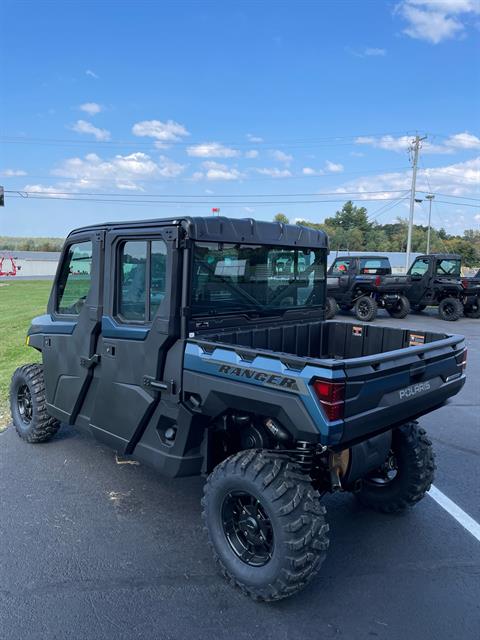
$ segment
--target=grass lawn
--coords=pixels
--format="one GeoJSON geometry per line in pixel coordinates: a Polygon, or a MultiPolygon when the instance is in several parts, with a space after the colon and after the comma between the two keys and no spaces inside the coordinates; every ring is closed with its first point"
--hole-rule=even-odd
{"type": "Polygon", "coordinates": [[[18,281],[14,282],[0,282],[0,432],[10,423],[10,414],[8,398],[10,379],[13,372],[17,367],[30,362],[40,361],[40,355],[36,350],[25,345],[25,337],[32,317],[45,313],[51,286],[51,281],[18,281]]]}

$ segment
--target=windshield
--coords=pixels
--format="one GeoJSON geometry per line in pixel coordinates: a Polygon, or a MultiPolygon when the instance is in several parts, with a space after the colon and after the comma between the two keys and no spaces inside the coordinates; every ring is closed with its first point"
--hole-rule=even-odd
{"type": "Polygon", "coordinates": [[[268,312],[303,307],[312,307],[324,303],[325,295],[325,251],[320,249],[293,249],[267,245],[253,245],[197,242],[195,246],[193,264],[192,298],[191,303],[193,315],[217,314],[242,311],[268,312]]]}

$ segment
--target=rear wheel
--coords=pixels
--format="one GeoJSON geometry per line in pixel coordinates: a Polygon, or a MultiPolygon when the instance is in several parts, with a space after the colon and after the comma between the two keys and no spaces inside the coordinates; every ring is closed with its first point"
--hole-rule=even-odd
{"type": "Polygon", "coordinates": [[[357,300],[354,307],[354,312],[357,318],[362,321],[367,322],[374,321],[377,315],[378,307],[377,302],[372,298],[368,296],[363,296],[357,300]]]}
{"type": "Polygon", "coordinates": [[[462,316],[463,312],[463,306],[461,302],[457,298],[451,297],[447,297],[440,302],[438,307],[438,311],[439,315],[443,320],[450,321],[456,321],[462,316]]]}
{"type": "Polygon", "coordinates": [[[325,311],[325,317],[328,321],[329,320],[335,317],[335,316],[338,312],[338,305],[336,301],[333,297],[329,296],[328,296],[326,300],[325,311]]]}
{"type": "Polygon", "coordinates": [[[465,317],[469,318],[476,319],[480,318],[480,299],[477,297],[473,303],[466,304],[464,307],[464,313],[465,317]]]}
{"type": "Polygon", "coordinates": [[[244,593],[256,600],[265,601],[278,600],[294,594],[304,587],[318,571],[325,557],[328,546],[328,526],[325,520],[325,509],[320,503],[319,493],[312,487],[310,478],[288,459],[260,450],[247,450],[231,456],[217,466],[207,480],[202,501],[204,522],[214,557],[224,576],[244,593]]]}
{"type": "Polygon", "coordinates": [[[384,513],[392,513],[401,511],[414,505],[421,500],[429,489],[433,481],[435,468],[434,455],[431,442],[428,438],[424,429],[420,428],[416,422],[410,422],[394,430],[392,434],[392,448],[387,459],[382,467],[371,473],[363,479],[360,491],[356,494],[360,502],[365,506],[384,513]]]}
{"type": "Polygon", "coordinates": [[[49,440],[59,429],[60,423],[48,415],[45,396],[45,387],[42,364],[30,364],[19,368],[13,373],[10,389],[10,403],[12,420],[19,437],[31,443],[39,443],[49,440]]]}
{"type": "Polygon", "coordinates": [[[410,311],[410,302],[406,296],[400,295],[395,304],[387,308],[387,310],[391,317],[398,319],[402,319],[408,315],[410,311]]]}

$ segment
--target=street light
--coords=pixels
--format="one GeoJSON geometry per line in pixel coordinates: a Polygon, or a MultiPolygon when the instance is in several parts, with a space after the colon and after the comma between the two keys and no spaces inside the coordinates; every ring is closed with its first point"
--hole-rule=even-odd
{"type": "Polygon", "coordinates": [[[425,199],[429,200],[429,211],[428,220],[427,241],[427,248],[426,253],[429,254],[430,252],[430,245],[431,223],[431,217],[432,201],[435,197],[434,194],[429,194],[425,196],[425,199]]]}

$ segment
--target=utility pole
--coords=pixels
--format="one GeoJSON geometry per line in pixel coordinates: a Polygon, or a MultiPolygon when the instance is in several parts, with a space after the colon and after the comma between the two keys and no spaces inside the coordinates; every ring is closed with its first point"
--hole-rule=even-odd
{"type": "Polygon", "coordinates": [[[431,224],[431,217],[432,205],[432,201],[435,197],[435,195],[433,194],[429,194],[424,197],[429,201],[428,229],[427,232],[427,246],[426,253],[429,254],[430,252],[430,246],[431,224]]]}
{"type": "Polygon", "coordinates": [[[414,212],[415,200],[416,181],[419,149],[421,141],[425,140],[427,136],[421,137],[417,134],[415,138],[412,142],[412,146],[410,149],[413,153],[413,161],[412,182],[410,200],[410,210],[407,241],[406,262],[406,271],[408,270],[410,262],[412,236],[414,212]]]}

